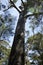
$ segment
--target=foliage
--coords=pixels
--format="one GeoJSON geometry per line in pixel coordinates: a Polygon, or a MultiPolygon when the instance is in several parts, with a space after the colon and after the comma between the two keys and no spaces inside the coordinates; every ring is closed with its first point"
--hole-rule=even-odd
{"type": "Polygon", "coordinates": [[[8,64],[8,60],[10,52],[10,48],[9,43],[3,40],[0,40],[0,65],[3,65],[4,62],[6,65],[6,61],[8,64]]]}
{"type": "Polygon", "coordinates": [[[39,33],[33,36],[31,36],[30,38],[28,38],[27,43],[29,43],[29,44],[36,44],[36,45],[39,45],[40,47],[39,48],[41,47],[41,48],[43,48],[43,34],[39,33]],[[41,45],[41,46],[40,45],[41,45]]]}
{"type": "Polygon", "coordinates": [[[43,55],[42,57],[43,53],[43,34],[39,33],[36,34],[28,38],[27,42],[30,46],[30,49],[28,46],[29,50],[27,52],[28,59],[31,64],[36,64],[34,65],[38,64],[36,65],[41,64],[43,64],[43,55]],[[29,60],[29,58],[30,58],[30,59],[29,60]]]}

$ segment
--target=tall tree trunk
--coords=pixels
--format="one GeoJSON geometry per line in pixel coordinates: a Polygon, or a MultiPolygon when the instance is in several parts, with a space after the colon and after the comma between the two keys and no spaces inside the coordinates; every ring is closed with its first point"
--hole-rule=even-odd
{"type": "Polygon", "coordinates": [[[8,65],[24,65],[25,63],[25,54],[24,41],[24,32],[25,24],[25,20],[23,16],[23,15],[20,14],[19,18],[16,29],[14,39],[11,51],[9,61],[8,65]]]}

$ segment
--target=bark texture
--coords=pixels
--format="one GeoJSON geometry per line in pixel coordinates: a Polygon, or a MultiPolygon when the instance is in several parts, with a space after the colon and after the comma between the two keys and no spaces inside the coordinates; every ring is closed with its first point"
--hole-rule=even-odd
{"type": "Polygon", "coordinates": [[[14,39],[11,51],[9,59],[9,61],[8,65],[24,65],[25,63],[25,54],[24,41],[24,34],[25,22],[24,16],[21,14],[20,14],[17,25],[15,33],[14,39]]]}

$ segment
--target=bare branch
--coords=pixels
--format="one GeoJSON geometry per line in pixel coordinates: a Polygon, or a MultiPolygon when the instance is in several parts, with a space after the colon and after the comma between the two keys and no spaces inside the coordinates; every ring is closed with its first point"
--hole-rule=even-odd
{"type": "Polygon", "coordinates": [[[23,0],[21,0],[21,1],[24,7],[24,3],[23,0]]]}
{"type": "Polygon", "coordinates": [[[16,6],[13,1],[10,0],[11,3],[14,8],[20,13],[22,12],[16,7],[16,6]]]}
{"type": "Polygon", "coordinates": [[[12,6],[12,4],[11,6],[4,10],[2,11],[6,11],[14,6],[12,6]]]}
{"type": "Polygon", "coordinates": [[[38,12],[40,13],[36,13],[30,14],[25,16],[24,18],[28,18],[30,16],[42,15],[43,15],[43,12],[38,12]]]}

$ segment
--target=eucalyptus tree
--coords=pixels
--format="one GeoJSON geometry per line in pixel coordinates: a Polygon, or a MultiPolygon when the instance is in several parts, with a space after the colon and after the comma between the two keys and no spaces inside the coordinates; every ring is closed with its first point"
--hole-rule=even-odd
{"type": "Polygon", "coordinates": [[[21,6],[19,6],[20,10],[17,8],[13,0],[11,0],[9,1],[10,5],[8,9],[5,10],[7,10],[12,7],[14,7],[19,13],[19,17],[16,29],[13,43],[10,55],[9,60],[9,61],[8,65],[24,65],[25,63],[25,55],[24,52],[25,54],[24,50],[25,50],[24,44],[25,46],[24,41],[24,30],[26,29],[24,29],[26,21],[27,18],[31,16],[34,16],[37,20],[40,16],[38,15],[43,15],[43,7],[42,9],[43,5],[43,0],[37,0],[33,1],[35,0],[29,1],[31,0],[24,0],[26,1],[21,0],[21,6]],[[31,12],[31,14],[27,14],[30,12],[31,12]]]}
{"type": "MultiPolygon", "coordinates": [[[[24,32],[25,28],[24,30],[25,24],[27,17],[32,16],[34,16],[37,20],[39,16],[39,15],[43,14],[43,8],[42,10],[43,2],[42,0],[40,1],[41,0],[37,1],[39,0],[32,1],[34,0],[30,1],[31,0],[23,1],[21,0],[22,4],[19,8],[20,8],[20,10],[15,6],[14,2],[10,0],[10,5],[8,9],[11,7],[17,8],[16,9],[19,13],[20,14],[19,17],[16,29],[15,33],[14,40],[11,51],[9,62],[8,64],[11,65],[16,65],[21,64],[19,65],[24,65],[24,60],[25,62],[24,58],[25,60],[24,56],[25,58],[24,52],[24,48],[25,50],[24,45],[25,45],[24,42],[24,32]],[[33,13],[28,15],[29,12],[33,13]]],[[[1,27],[5,29],[5,24],[4,26],[1,27]]],[[[3,22],[2,18],[1,21],[3,22]]],[[[4,11],[6,11],[5,9],[4,11]]],[[[11,21],[11,20],[10,19],[10,21],[11,21]]],[[[38,21],[39,21],[39,20],[38,19],[38,21]]],[[[2,30],[2,29],[1,28],[1,30],[2,30]]],[[[4,31],[4,33],[5,33],[5,32],[4,31]]],[[[4,36],[5,36],[5,35],[4,34],[4,36]]]]}

